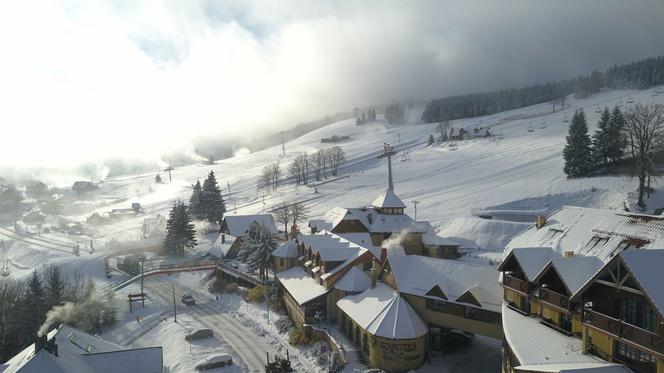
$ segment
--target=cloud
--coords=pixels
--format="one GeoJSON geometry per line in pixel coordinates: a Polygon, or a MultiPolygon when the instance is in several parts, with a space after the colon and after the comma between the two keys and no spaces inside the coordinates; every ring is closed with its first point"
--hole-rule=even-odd
{"type": "Polygon", "coordinates": [[[461,2],[443,1],[400,2],[396,1],[237,1],[99,0],[82,2],[23,1],[0,4],[0,44],[4,50],[0,62],[0,122],[3,130],[0,149],[0,166],[22,167],[45,166],[72,167],[82,162],[95,162],[115,155],[128,158],[157,159],[166,151],[192,152],[194,138],[218,136],[222,139],[266,128],[274,129],[361,105],[389,102],[393,100],[426,99],[452,94],[514,86],[567,77],[661,53],[664,46],[664,26],[659,19],[664,9],[662,1],[625,2],[616,0],[539,2],[521,0],[461,2]]]}

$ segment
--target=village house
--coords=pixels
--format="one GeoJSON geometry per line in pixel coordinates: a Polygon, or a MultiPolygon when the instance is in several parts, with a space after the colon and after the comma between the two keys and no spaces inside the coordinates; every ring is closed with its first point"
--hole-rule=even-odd
{"type": "Polygon", "coordinates": [[[28,347],[5,363],[0,365],[0,372],[7,373],[65,373],[80,372],[113,373],[117,372],[130,373],[161,373],[163,369],[163,356],[162,347],[132,348],[126,348],[106,341],[100,338],[88,334],[66,325],[62,325],[44,336],[37,338],[34,344],[28,347]]]}
{"type": "Polygon", "coordinates": [[[664,284],[664,276],[659,269],[664,263],[664,217],[604,210],[572,207],[564,207],[512,239],[506,248],[506,255],[499,268],[503,292],[504,372],[555,372],[576,371],[627,372],[664,373],[664,323],[661,284],[664,284]]]}
{"type": "Polygon", "coordinates": [[[279,232],[275,224],[271,214],[259,214],[257,215],[227,215],[223,218],[220,229],[220,233],[213,246],[212,252],[223,258],[232,259],[236,257],[242,245],[242,241],[248,232],[251,225],[255,222],[269,230],[275,238],[282,240],[277,236],[279,232]]]}

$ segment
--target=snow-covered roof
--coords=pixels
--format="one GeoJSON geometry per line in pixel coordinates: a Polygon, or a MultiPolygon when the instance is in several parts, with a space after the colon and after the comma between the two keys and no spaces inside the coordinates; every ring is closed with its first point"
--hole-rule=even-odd
{"type": "Polygon", "coordinates": [[[374,246],[369,233],[335,233],[340,237],[355,244],[365,248],[372,252],[372,253],[376,258],[380,257],[381,246],[374,246]]]}
{"type": "Polygon", "coordinates": [[[214,242],[210,251],[210,253],[216,256],[221,257],[226,256],[234,243],[237,237],[227,234],[221,233],[214,242]]]}
{"type": "Polygon", "coordinates": [[[344,261],[351,257],[355,257],[363,248],[358,245],[347,240],[337,235],[326,232],[313,235],[301,235],[297,238],[299,242],[303,243],[306,248],[311,248],[314,253],[318,253],[324,262],[344,261]]]}
{"type": "Polygon", "coordinates": [[[452,240],[438,235],[431,230],[430,230],[422,235],[422,240],[424,245],[443,246],[461,246],[458,242],[452,240]]]}
{"type": "Polygon", "coordinates": [[[49,342],[54,339],[58,347],[58,354],[56,355],[43,349],[34,354],[34,345],[29,346],[0,367],[0,371],[4,373],[39,373],[44,372],[55,373],[88,372],[104,373],[121,372],[131,373],[136,372],[161,373],[163,368],[163,356],[161,347],[130,349],[105,341],[68,326],[64,325],[48,333],[49,342]]]}
{"type": "Polygon", "coordinates": [[[374,289],[370,288],[361,293],[345,297],[336,302],[340,309],[364,329],[373,335],[391,339],[413,339],[426,334],[429,329],[417,313],[401,295],[388,286],[379,282],[374,289]]]}
{"type": "Polygon", "coordinates": [[[365,227],[369,233],[388,233],[406,231],[424,233],[430,229],[430,225],[426,223],[414,221],[411,217],[406,214],[383,214],[374,208],[342,208],[338,207],[329,211],[325,216],[326,224],[315,225],[320,230],[325,229],[332,230],[343,221],[348,221],[352,220],[357,221],[365,227]]]}
{"type": "Polygon", "coordinates": [[[437,285],[441,289],[449,301],[455,301],[467,292],[470,291],[483,308],[500,313],[503,293],[498,281],[500,275],[493,266],[413,255],[407,256],[388,256],[388,262],[397,282],[397,286],[400,292],[426,297],[428,292],[437,285]]]}
{"type": "Polygon", "coordinates": [[[539,273],[538,278],[544,273],[547,268],[552,266],[569,291],[570,295],[574,295],[578,290],[604,266],[604,263],[596,257],[590,256],[574,256],[570,257],[565,257],[553,258],[547,266],[539,273]]]}
{"type": "Polygon", "coordinates": [[[343,276],[343,277],[334,284],[334,287],[340,290],[348,292],[360,292],[365,290],[369,288],[371,284],[371,280],[370,277],[355,266],[352,266],[343,276]]]}
{"type": "Polygon", "coordinates": [[[229,234],[239,237],[244,236],[247,232],[251,224],[255,222],[266,227],[270,232],[274,234],[278,233],[275,223],[271,214],[259,214],[257,215],[226,215],[223,219],[229,234]]]}
{"type": "Polygon", "coordinates": [[[636,281],[658,309],[660,314],[664,314],[664,289],[662,285],[664,282],[664,274],[660,271],[664,266],[664,250],[629,250],[621,252],[620,255],[624,263],[634,276],[636,281]]]}
{"type": "Polygon", "coordinates": [[[276,275],[279,281],[297,302],[301,305],[318,297],[327,293],[328,289],[321,285],[313,278],[308,274],[299,266],[295,266],[276,275]]]}
{"type": "Polygon", "coordinates": [[[514,237],[507,245],[505,255],[513,248],[520,247],[533,247],[537,246],[550,247],[555,251],[562,255],[567,251],[573,251],[575,255],[596,256],[605,263],[616,253],[627,248],[655,248],[664,247],[664,216],[644,215],[618,211],[565,206],[547,218],[546,224],[539,229],[533,227],[514,237]]]}
{"type": "MultiPolygon", "coordinates": [[[[549,247],[521,247],[512,249],[509,255],[511,255],[516,259],[524,273],[527,280],[532,281],[538,276],[551,259],[560,257],[561,256],[549,247]]],[[[503,264],[507,262],[504,259],[503,264]]],[[[502,268],[502,264],[499,268],[500,270],[502,268]]]]}
{"type": "Polygon", "coordinates": [[[572,373],[626,373],[631,372],[630,370],[621,365],[603,362],[605,363],[570,363],[548,364],[522,365],[514,368],[516,371],[531,372],[572,373]]]}
{"type": "Polygon", "coordinates": [[[272,256],[277,257],[281,257],[298,258],[298,246],[296,242],[291,240],[285,242],[280,245],[272,252],[272,256]]]}
{"type": "Polygon", "coordinates": [[[387,189],[376,198],[372,204],[373,207],[380,208],[405,208],[406,206],[400,198],[395,194],[393,190],[387,189]]]}
{"type": "Polygon", "coordinates": [[[522,366],[532,365],[553,364],[604,364],[608,367],[615,365],[604,361],[597,357],[582,352],[582,341],[575,337],[563,335],[553,329],[541,324],[538,318],[525,316],[509,308],[504,302],[502,308],[503,330],[505,338],[514,354],[522,366]]]}
{"type": "Polygon", "coordinates": [[[319,230],[330,230],[333,228],[332,224],[328,221],[324,219],[310,219],[308,223],[308,227],[310,228],[314,228],[315,227],[319,230]]]}

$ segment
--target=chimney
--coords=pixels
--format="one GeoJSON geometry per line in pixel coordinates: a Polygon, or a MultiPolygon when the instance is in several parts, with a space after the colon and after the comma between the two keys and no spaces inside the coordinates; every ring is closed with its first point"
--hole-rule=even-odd
{"type": "Polygon", "coordinates": [[[221,236],[222,240],[222,244],[225,243],[225,235],[226,234],[222,233],[222,238],[221,236]]]}
{"type": "Polygon", "coordinates": [[[377,279],[377,266],[378,266],[376,261],[373,261],[373,263],[371,271],[371,287],[372,289],[376,287],[377,279]]]}
{"type": "Polygon", "coordinates": [[[380,263],[383,264],[386,262],[387,256],[387,249],[385,247],[381,247],[380,259],[380,263]]]}
{"type": "Polygon", "coordinates": [[[34,353],[36,354],[40,351],[46,346],[48,342],[46,333],[42,334],[44,335],[37,335],[34,342],[35,347],[34,349],[34,353]]]}
{"type": "Polygon", "coordinates": [[[368,222],[371,226],[373,222],[373,215],[372,213],[368,213],[367,216],[368,222]]]}
{"type": "Polygon", "coordinates": [[[544,215],[540,215],[537,217],[536,224],[536,228],[539,229],[543,227],[546,223],[547,222],[546,217],[542,216],[544,215]]]}

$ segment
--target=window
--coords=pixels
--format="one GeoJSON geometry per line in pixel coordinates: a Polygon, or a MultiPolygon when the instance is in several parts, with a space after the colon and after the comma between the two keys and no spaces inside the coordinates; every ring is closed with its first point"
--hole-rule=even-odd
{"type": "Polygon", "coordinates": [[[285,266],[285,260],[284,258],[280,258],[280,266],[283,266],[281,267],[285,266]]]}
{"type": "Polygon", "coordinates": [[[477,315],[477,309],[472,307],[465,307],[464,316],[465,318],[472,319],[476,319],[477,315]]]}
{"type": "Polygon", "coordinates": [[[646,303],[633,298],[628,298],[619,300],[619,318],[628,323],[655,333],[657,333],[657,316],[650,306],[646,303]]]}
{"type": "Polygon", "coordinates": [[[657,359],[652,355],[637,349],[627,344],[616,342],[616,354],[618,359],[630,368],[636,368],[637,371],[650,371],[655,372],[657,369],[657,359]]]}
{"type": "Polygon", "coordinates": [[[444,312],[444,302],[436,300],[431,299],[427,299],[426,302],[426,308],[437,312],[444,312]]]}
{"type": "Polygon", "coordinates": [[[370,271],[372,267],[372,262],[364,262],[363,265],[363,271],[370,271]]]}

